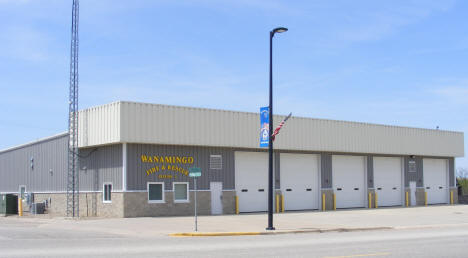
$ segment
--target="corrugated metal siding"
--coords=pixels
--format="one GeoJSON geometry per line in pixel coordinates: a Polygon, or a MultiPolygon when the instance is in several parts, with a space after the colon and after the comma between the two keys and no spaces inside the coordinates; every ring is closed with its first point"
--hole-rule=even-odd
{"type": "MultiPolygon", "coordinates": [[[[104,144],[117,141],[132,143],[207,146],[219,147],[258,148],[259,144],[259,113],[251,113],[162,105],[127,102],[119,102],[87,110],[89,117],[99,118],[99,120],[88,119],[88,146],[104,144]]],[[[422,129],[330,120],[292,117],[283,128],[280,135],[275,142],[275,149],[331,152],[408,155],[455,157],[464,156],[463,133],[438,130],[422,129]]],[[[284,116],[274,116],[274,123],[278,124],[284,116]]],[[[82,140],[79,146],[85,146],[86,141],[82,140]]]]}
{"type": "Polygon", "coordinates": [[[337,152],[358,153],[364,153],[405,155],[418,155],[463,156],[463,133],[389,126],[360,123],[300,118],[293,117],[289,120],[287,125],[282,130],[281,135],[275,143],[278,148],[311,150],[337,152]]]}
{"type": "Polygon", "coordinates": [[[102,191],[103,183],[112,183],[113,190],[117,191],[122,190],[122,183],[123,171],[122,166],[123,162],[122,149],[122,144],[115,144],[117,145],[103,146],[96,148],[80,149],[80,191],[102,191]],[[86,167],[86,169],[82,168],[86,167]]]}
{"type": "Polygon", "coordinates": [[[416,157],[416,162],[417,170],[416,174],[417,178],[417,187],[424,187],[424,181],[423,170],[424,172],[423,163],[423,158],[421,157],[416,157]]]}
{"type": "Polygon", "coordinates": [[[281,181],[280,172],[280,152],[278,151],[274,151],[274,175],[275,179],[274,186],[275,184],[275,189],[281,189],[280,186],[281,181]]]}
{"type": "MultiPolygon", "coordinates": [[[[41,141],[0,153],[0,192],[18,192],[19,185],[26,185],[27,192],[65,192],[66,188],[68,171],[68,134],[67,134],[41,141]],[[30,159],[34,157],[34,169],[30,168],[30,159]]],[[[80,191],[91,191],[95,190],[102,191],[102,182],[112,182],[114,190],[122,190],[122,149],[121,145],[115,145],[89,149],[80,149],[80,191]],[[88,167],[84,171],[82,167],[88,167]]]]}
{"type": "Polygon", "coordinates": [[[454,158],[450,158],[449,161],[449,186],[451,187],[455,187],[455,170],[454,166],[455,166],[454,162],[454,158]]]}
{"type": "Polygon", "coordinates": [[[422,157],[417,157],[413,158],[409,157],[405,157],[404,159],[405,165],[404,164],[405,183],[405,187],[409,187],[409,182],[412,181],[416,181],[416,186],[418,187],[422,187],[424,186],[423,175],[423,166],[422,157]],[[415,161],[416,163],[416,172],[409,172],[409,161],[415,161]]]}
{"type": "Polygon", "coordinates": [[[173,171],[163,170],[147,175],[146,171],[157,165],[161,168],[163,163],[158,163],[142,162],[141,155],[170,157],[174,156],[183,157],[194,157],[194,164],[179,164],[173,163],[171,164],[188,170],[189,167],[200,167],[202,170],[202,176],[197,179],[197,189],[206,190],[210,189],[210,182],[223,182],[223,189],[234,189],[234,153],[232,149],[203,147],[174,146],[160,145],[128,144],[127,155],[127,188],[129,191],[136,190],[147,190],[147,182],[165,182],[165,190],[172,190],[172,182],[190,182],[190,189],[193,189],[193,179],[178,172],[173,171]],[[222,170],[217,170],[209,169],[209,161],[210,155],[222,155],[222,170]],[[177,178],[167,179],[161,179],[157,177],[161,174],[164,175],[177,175],[177,178]]]}
{"type": "Polygon", "coordinates": [[[332,158],[331,154],[327,153],[323,153],[322,155],[321,153],[321,187],[326,189],[327,188],[332,188],[332,158]]]}
{"type": "Polygon", "coordinates": [[[0,153],[0,192],[18,192],[19,185],[25,185],[28,192],[57,191],[65,191],[66,187],[67,163],[68,135],[61,135],[56,137],[0,153]],[[34,159],[34,167],[32,170],[30,164],[31,157],[34,159]]]}
{"type": "Polygon", "coordinates": [[[78,136],[79,140],[78,145],[82,147],[102,145],[120,142],[121,116],[121,112],[120,110],[121,106],[119,102],[112,103],[79,111],[79,125],[78,123],[79,132],[78,136]]]}
{"type": "Polygon", "coordinates": [[[367,184],[368,188],[374,188],[374,171],[373,160],[373,156],[367,156],[367,184]]]}

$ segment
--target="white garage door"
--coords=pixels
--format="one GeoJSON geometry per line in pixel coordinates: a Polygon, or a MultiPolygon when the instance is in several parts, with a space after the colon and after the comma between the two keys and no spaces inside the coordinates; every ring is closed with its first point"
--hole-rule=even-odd
{"type": "Polygon", "coordinates": [[[393,206],[402,205],[402,169],[401,158],[387,157],[373,157],[374,171],[374,187],[376,192],[378,196],[378,206],[393,206]]]}
{"type": "Polygon", "coordinates": [[[366,194],[367,192],[365,188],[365,161],[363,156],[355,156],[333,155],[332,158],[332,174],[333,188],[336,195],[336,208],[345,208],[364,207],[366,194]]]}
{"type": "Polygon", "coordinates": [[[235,186],[237,195],[239,199],[239,212],[247,212],[266,211],[268,208],[268,153],[250,152],[235,152],[235,186]]]}
{"type": "Polygon", "coordinates": [[[284,199],[285,210],[295,210],[318,209],[319,205],[318,199],[319,191],[319,181],[318,183],[319,168],[318,155],[302,154],[288,154],[282,153],[280,156],[280,184],[284,199]]]}
{"type": "Polygon", "coordinates": [[[423,173],[425,189],[427,193],[427,200],[428,204],[435,204],[448,203],[447,167],[447,160],[443,159],[423,159],[423,173]]]}

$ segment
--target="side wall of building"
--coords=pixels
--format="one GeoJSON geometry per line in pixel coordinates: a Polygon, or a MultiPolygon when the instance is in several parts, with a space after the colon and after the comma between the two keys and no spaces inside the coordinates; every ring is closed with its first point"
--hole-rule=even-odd
{"type": "Polygon", "coordinates": [[[5,151],[0,154],[0,192],[18,193],[20,184],[26,186],[26,192],[32,192],[61,191],[66,191],[67,160],[68,160],[67,152],[68,146],[68,135],[64,134],[38,142],[5,151]]]}
{"type": "Polygon", "coordinates": [[[122,149],[122,144],[114,144],[116,145],[103,146],[95,148],[80,149],[80,191],[102,191],[104,183],[111,183],[113,191],[122,191],[122,185],[123,171],[122,166],[123,162],[122,149]]]}
{"type": "MultiPolygon", "coordinates": [[[[19,192],[19,186],[24,185],[26,188],[26,192],[37,193],[65,193],[67,189],[68,161],[68,134],[61,135],[9,150],[0,153],[0,192],[15,193],[19,192]]],[[[122,144],[103,146],[96,148],[80,149],[79,155],[80,191],[102,191],[103,183],[112,182],[114,190],[122,190],[122,144]]]]}
{"type": "Polygon", "coordinates": [[[128,144],[127,151],[127,191],[147,191],[147,182],[164,182],[165,190],[170,192],[173,187],[173,182],[189,182],[189,188],[193,191],[194,179],[188,176],[188,171],[190,167],[199,167],[202,171],[202,176],[197,179],[197,188],[200,190],[210,190],[210,182],[222,182],[223,186],[223,190],[234,190],[234,153],[232,149],[222,148],[160,145],[128,144]],[[214,169],[210,165],[210,155],[214,155],[221,158],[221,167],[214,169]]]}
{"type": "Polygon", "coordinates": [[[194,178],[189,177],[189,167],[200,167],[203,175],[197,179],[197,197],[199,214],[211,214],[211,199],[210,182],[218,182],[222,183],[222,192],[223,214],[231,214],[235,212],[234,170],[234,150],[226,148],[157,145],[127,144],[127,191],[124,197],[124,217],[153,216],[192,215],[194,207],[194,178]],[[160,203],[149,203],[148,198],[148,183],[164,183],[164,201],[160,203]],[[188,202],[178,202],[174,200],[174,183],[185,183],[189,184],[188,202]]]}
{"type": "MultiPolygon", "coordinates": [[[[88,216],[124,217],[171,215],[188,215],[192,214],[194,195],[194,179],[188,176],[189,168],[198,167],[202,169],[202,175],[197,181],[198,199],[201,214],[211,214],[211,182],[218,182],[222,184],[222,198],[223,214],[235,213],[235,151],[265,152],[266,150],[208,147],[140,144],[128,144],[125,158],[122,144],[111,145],[80,149],[80,214],[88,216]],[[165,203],[148,203],[148,182],[164,182],[165,203]],[[189,182],[189,202],[175,202],[173,184],[179,182],[189,182]],[[112,203],[105,203],[102,199],[102,190],[105,183],[112,184],[112,203]],[[126,191],[122,186],[124,176],[127,181],[126,191]],[[122,168],[126,157],[126,171],[122,168]]],[[[26,191],[36,194],[35,202],[46,200],[50,201],[50,213],[64,216],[66,196],[68,135],[65,134],[8,150],[0,153],[0,193],[17,193],[20,185],[26,186],[26,191]]],[[[332,155],[359,155],[365,157],[367,186],[369,193],[373,194],[373,158],[386,155],[284,151],[276,150],[274,164],[276,189],[280,189],[281,182],[280,159],[281,153],[302,153],[319,154],[321,190],[327,192],[325,207],[333,207],[333,172],[332,155]]],[[[423,158],[439,158],[448,160],[448,186],[454,189],[454,158],[440,157],[405,156],[388,155],[403,159],[404,181],[405,191],[409,191],[409,183],[414,180],[417,184],[416,204],[423,205],[425,201],[423,158]]]]}

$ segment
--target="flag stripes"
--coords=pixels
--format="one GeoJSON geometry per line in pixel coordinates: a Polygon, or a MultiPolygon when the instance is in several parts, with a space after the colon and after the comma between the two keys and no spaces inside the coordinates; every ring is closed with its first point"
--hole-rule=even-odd
{"type": "Polygon", "coordinates": [[[291,117],[292,113],[290,113],[278,126],[274,131],[271,137],[272,141],[274,141],[276,136],[277,135],[278,135],[280,130],[287,120],[291,117]]]}

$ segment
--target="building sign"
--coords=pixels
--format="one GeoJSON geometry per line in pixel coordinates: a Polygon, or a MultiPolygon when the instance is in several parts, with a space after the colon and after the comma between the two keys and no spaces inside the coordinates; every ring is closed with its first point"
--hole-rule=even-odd
{"type": "MultiPolygon", "coordinates": [[[[184,166],[192,165],[194,162],[194,158],[191,156],[170,156],[148,155],[141,155],[140,158],[142,163],[148,163],[152,164],[152,167],[146,170],[146,175],[150,175],[156,173],[176,172],[183,175],[188,176],[190,171],[184,166]]],[[[165,174],[161,174],[157,176],[160,178],[177,178],[177,175],[165,174]]]]}
{"type": "Polygon", "coordinates": [[[260,110],[260,147],[269,147],[269,107],[261,107],[260,110]]]}

